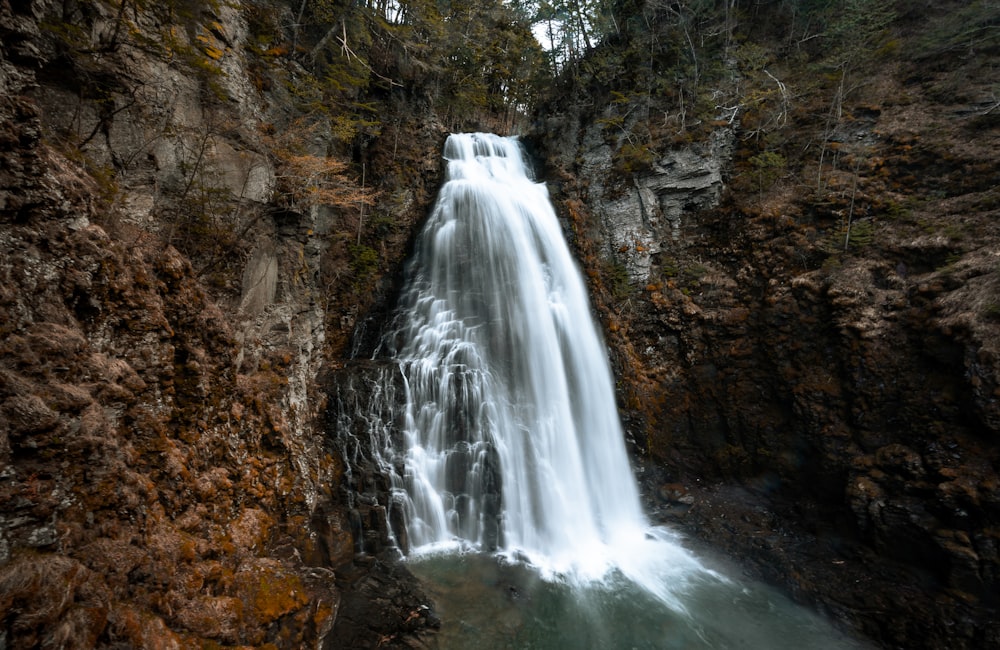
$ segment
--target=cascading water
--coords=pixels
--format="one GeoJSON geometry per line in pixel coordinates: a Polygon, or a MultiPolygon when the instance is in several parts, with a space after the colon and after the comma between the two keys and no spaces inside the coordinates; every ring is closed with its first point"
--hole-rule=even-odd
{"type": "MultiPolygon", "coordinates": [[[[704,567],[665,530],[652,528],[644,516],[624,445],[605,348],[593,322],[584,284],[566,245],[545,188],[530,177],[516,139],[483,134],[451,135],[443,153],[448,163],[446,181],[417,244],[401,305],[403,321],[387,342],[402,371],[405,394],[403,477],[395,473],[394,497],[403,508],[406,531],[395,531],[416,553],[445,546],[498,550],[577,590],[582,585],[626,584],[662,605],[681,618],[691,619],[691,604],[706,585],[725,585],[728,581],[704,567]]],[[[658,636],[649,647],[691,647],[692,639],[713,648],[709,622],[689,625],[695,632],[683,637],[680,646],[665,646],[658,636]]]]}
{"type": "Polygon", "coordinates": [[[536,563],[558,571],[604,575],[623,543],[644,539],[648,529],[627,458],[605,348],[594,326],[583,281],[567,247],[544,186],[530,179],[516,140],[483,134],[451,135],[443,153],[448,162],[446,182],[420,239],[404,303],[409,319],[402,333],[403,344],[398,353],[407,386],[406,424],[408,491],[412,500],[408,538],[415,547],[460,538],[487,548],[515,549],[536,563]]]}

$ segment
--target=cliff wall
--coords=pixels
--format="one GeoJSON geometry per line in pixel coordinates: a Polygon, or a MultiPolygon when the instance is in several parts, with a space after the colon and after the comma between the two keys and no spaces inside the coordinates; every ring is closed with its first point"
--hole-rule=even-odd
{"type": "Polygon", "coordinates": [[[408,102],[404,114],[387,98],[383,137],[369,136],[356,163],[330,116],[303,111],[299,94],[312,73],[292,58],[263,54],[261,22],[283,20],[255,3],[76,3],[0,2],[0,492],[0,647],[337,647],[344,638],[360,646],[387,645],[427,625],[423,595],[407,586],[407,576],[369,557],[356,567],[352,507],[343,488],[344,462],[328,431],[323,368],[339,365],[357,322],[392,284],[379,278],[405,254],[407,239],[436,185],[442,131],[433,115],[408,102]]]}
{"type": "MultiPolygon", "coordinates": [[[[672,123],[668,97],[626,103],[621,94],[583,76],[572,79],[540,123],[538,142],[569,231],[589,275],[620,381],[620,401],[651,510],[694,536],[746,559],[752,570],[860,630],[887,648],[985,647],[997,644],[998,492],[1000,377],[997,306],[1000,287],[997,152],[1000,145],[995,98],[983,74],[997,53],[994,43],[961,60],[880,58],[834,118],[807,51],[789,44],[759,78],[765,85],[743,94],[754,71],[739,64],[712,82],[717,104],[694,130],[672,123]],[[780,100],[762,116],[758,91],[780,100]],[[762,120],[779,112],[783,126],[762,130],[762,120]],[[642,111],[663,116],[662,124],[634,116],[642,111]]],[[[921,38],[900,26],[896,46],[905,51],[921,38]]]]}

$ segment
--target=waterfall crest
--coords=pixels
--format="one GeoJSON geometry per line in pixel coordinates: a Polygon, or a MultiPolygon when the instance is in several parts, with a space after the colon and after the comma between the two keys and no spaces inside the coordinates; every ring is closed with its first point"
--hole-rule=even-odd
{"type": "Polygon", "coordinates": [[[396,495],[403,500],[409,546],[418,549],[462,540],[484,550],[503,550],[557,574],[598,580],[615,569],[662,592],[664,581],[701,568],[694,558],[648,526],[625,450],[605,346],[594,324],[583,279],[567,247],[545,186],[532,180],[517,139],[481,134],[450,135],[444,150],[448,171],[436,204],[417,243],[401,305],[405,320],[391,342],[405,381],[405,476],[396,495]],[[639,559],[656,555],[656,569],[639,559]]]}

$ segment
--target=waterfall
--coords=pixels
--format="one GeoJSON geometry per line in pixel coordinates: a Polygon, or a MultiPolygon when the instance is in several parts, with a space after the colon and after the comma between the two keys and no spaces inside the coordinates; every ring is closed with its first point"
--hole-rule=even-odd
{"type": "Polygon", "coordinates": [[[605,347],[593,321],[583,280],[565,243],[545,187],[531,178],[517,140],[484,134],[451,135],[445,146],[446,179],[408,265],[394,329],[384,337],[377,356],[392,356],[392,364],[374,363],[362,373],[378,385],[338,391],[343,419],[339,439],[358,494],[358,526],[374,548],[391,537],[412,560],[411,568],[436,590],[436,599],[453,623],[439,631],[440,648],[587,648],[628,647],[664,650],[711,650],[739,647],[779,650],[861,648],[820,619],[762,585],[729,579],[703,565],[665,528],[652,526],[643,513],[624,444],[605,347]]]}
{"type": "Polygon", "coordinates": [[[459,543],[517,556],[553,574],[593,580],[616,570],[639,581],[650,581],[652,590],[673,601],[662,582],[676,583],[686,574],[701,569],[696,560],[646,522],[624,445],[605,346],[594,324],[583,279],[567,247],[545,186],[532,180],[517,140],[482,133],[451,135],[445,144],[446,178],[436,204],[418,240],[401,303],[403,322],[388,344],[400,365],[405,393],[405,475],[395,491],[404,504],[408,544],[416,549],[459,543]],[[655,558],[655,567],[642,558],[655,558]]]}

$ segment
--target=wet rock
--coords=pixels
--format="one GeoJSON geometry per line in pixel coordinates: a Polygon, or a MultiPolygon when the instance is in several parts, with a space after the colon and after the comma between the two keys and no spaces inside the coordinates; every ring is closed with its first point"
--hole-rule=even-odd
{"type": "MultiPolygon", "coordinates": [[[[318,648],[331,634],[340,601],[330,567],[350,561],[354,542],[374,530],[377,550],[389,545],[384,481],[370,471],[367,488],[376,493],[353,537],[350,496],[341,490],[345,467],[322,429],[326,389],[317,379],[322,362],[336,363],[347,347],[354,317],[390,292],[391,281],[361,280],[346,267],[344,245],[341,211],[315,205],[277,205],[275,159],[262,127],[289,120],[284,84],[275,84],[281,97],[266,96],[252,80],[268,73],[248,70],[246,6],[215,7],[190,18],[193,31],[179,27],[170,33],[198,60],[220,69],[207,93],[204,75],[134,43],[163,41],[163,15],[141,9],[120,16],[102,5],[0,2],[0,502],[9,509],[0,538],[0,573],[28,558],[79,562],[100,598],[92,606],[67,569],[30,579],[31,595],[14,579],[0,584],[0,610],[5,618],[0,644],[15,647],[93,647],[108,642],[130,647],[182,648],[218,644],[318,648]],[[191,227],[193,187],[213,195],[210,235],[191,227]],[[115,26],[125,20],[129,36],[108,47],[115,26]],[[78,28],[68,49],[60,23],[78,28]],[[90,82],[99,84],[101,100],[93,101],[90,82]],[[71,606],[47,601],[64,594],[71,606]]],[[[407,173],[407,206],[388,232],[371,236],[383,266],[404,256],[408,227],[422,217],[430,192],[407,173]]],[[[388,141],[365,145],[369,172],[424,151],[388,141]]],[[[420,115],[419,131],[436,152],[414,166],[430,188],[440,175],[437,149],[440,126],[420,115]]],[[[307,142],[317,155],[327,155],[332,135],[319,133],[307,142]]]]}
{"type": "Polygon", "coordinates": [[[227,644],[236,644],[240,639],[240,630],[242,622],[243,604],[239,598],[220,596],[201,596],[190,601],[179,604],[176,612],[172,618],[181,628],[202,637],[214,639],[227,644]]]}
{"type": "Polygon", "coordinates": [[[657,494],[662,501],[667,503],[687,505],[691,505],[695,502],[695,498],[682,483],[671,483],[662,485],[657,489],[657,494]]]}
{"type": "Polygon", "coordinates": [[[330,638],[337,641],[323,646],[329,650],[342,647],[370,647],[413,648],[428,647],[434,631],[440,627],[440,622],[412,574],[399,562],[374,560],[367,566],[345,567],[337,571],[337,584],[344,593],[336,623],[330,638]]]}
{"type": "Polygon", "coordinates": [[[58,541],[59,537],[58,532],[54,526],[49,525],[32,529],[25,541],[26,545],[32,547],[39,548],[53,545],[58,541]]]}
{"type": "Polygon", "coordinates": [[[265,559],[257,559],[243,565],[233,577],[235,592],[240,594],[242,619],[251,627],[262,631],[258,640],[248,639],[251,643],[261,643],[265,637],[263,633],[273,622],[296,611],[308,604],[310,598],[299,572],[290,571],[279,562],[265,559]]]}
{"type": "Polygon", "coordinates": [[[553,161],[557,167],[568,169],[578,167],[574,157],[579,156],[579,175],[587,181],[586,200],[600,223],[605,258],[621,262],[633,283],[644,284],[650,281],[655,259],[660,252],[673,250],[690,224],[690,215],[699,210],[717,205],[723,189],[723,171],[733,148],[732,132],[724,129],[717,131],[705,142],[686,147],[652,152],[654,158],[650,167],[635,174],[626,182],[615,168],[614,149],[603,136],[601,124],[571,124],[564,118],[554,119],[547,129],[545,146],[554,152],[553,161]]]}
{"type": "Polygon", "coordinates": [[[45,387],[44,402],[57,412],[67,412],[74,413],[83,410],[93,403],[93,399],[86,389],[78,385],[54,382],[45,387]]]}
{"type": "Polygon", "coordinates": [[[306,558],[310,565],[332,567],[344,565],[350,561],[354,554],[354,536],[363,534],[360,522],[360,514],[355,511],[344,513],[340,508],[325,499],[318,503],[312,515],[312,526],[318,542],[314,547],[310,547],[311,553],[306,558]]]}

